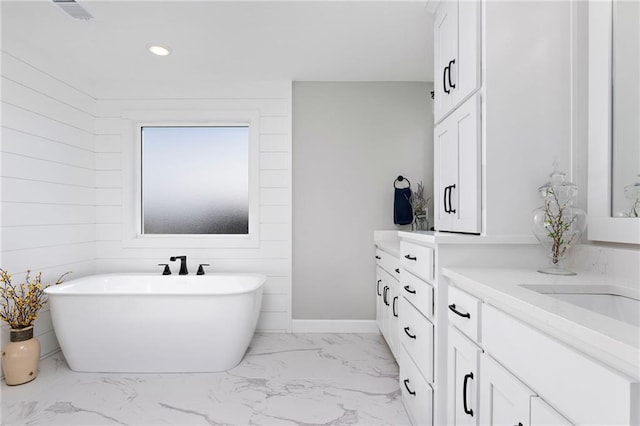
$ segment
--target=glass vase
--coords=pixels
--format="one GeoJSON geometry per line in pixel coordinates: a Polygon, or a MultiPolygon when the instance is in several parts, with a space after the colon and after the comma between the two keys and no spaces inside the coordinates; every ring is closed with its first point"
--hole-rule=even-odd
{"type": "Polygon", "coordinates": [[[570,247],[578,243],[586,228],[586,213],[581,209],[572,205],[577,196],[577,186],[565,181],[564,174],[555,170],[551,175],[551,181],[539,188],[539,192],[544,201],[542,206],[533,211],[533,234],[547,251],[551,266],[537,270],[542,273],[561,275],[576,275],[576,273],[565,268],[564,261],[570,247]]]}
{"type": "Polygon", "coordinates": [[[414,215],[414,219],[412,223],[412,230],[415,231],[427,231],[429,227],[428,221],[428,217],[427,212],[423,211],[421,212],[415,212],[414,215]]]}

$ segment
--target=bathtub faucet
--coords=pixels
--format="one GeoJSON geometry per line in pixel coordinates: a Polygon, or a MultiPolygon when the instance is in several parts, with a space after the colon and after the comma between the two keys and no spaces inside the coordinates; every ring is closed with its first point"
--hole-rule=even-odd
{"type": "Polygon", "coordinates": [[[172,256],[171,258],[170,256],[170,261],[175,261],[178,259],[182,260],[181,261],[180,269],[179,271],[179,275],[188,275],[187,265],[186,262],[187,256],[172,256]]]}

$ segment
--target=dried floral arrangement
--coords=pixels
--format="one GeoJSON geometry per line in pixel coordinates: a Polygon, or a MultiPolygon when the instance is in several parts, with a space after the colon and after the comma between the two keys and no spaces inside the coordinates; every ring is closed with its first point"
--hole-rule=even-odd
{"type": "MultiPolygon", "coordinates": [[[[43,290],[50,285],[43,285],[41,271],[32,280],[30,271],[26,272],[25,282],[18,284],[13,284],[11,275],[5,270],[0,268],[0,319],[7,323],[13,329],[19,329],[32,326],[38,315],[39,311],[48,300],[43,290]]],[[[64,281],[64,277],[70,273],[70,271],[61,275],[56,281],[54,285],[60,284],[64,281]]]]}
{"type": "Polygon", "coordinates": [[[422,180],[417,186],[416,190],[412,192],[410,200],[411,205],[414,213],[422,213],[426,212],[427,204],[431,197],[425,199],[424,194],[424,186],[422,180]]]}
{"type": "Polygon", "coordinates": [[[578,234],[569,232],[569,235],[564,235],[570,231],[573,224],[577,219],[577,215],[571,215],[567,213],[567,208],[570,208],[570,200],[564,203],[561,203],[558,196],[553,188],[549,188],[546,193],[552,197],[545,199],[544,210],[544,225],[548,232],[548,236],[552,241],[551,252],[553,265],[557,264],[563,257],[566,251],[571,245],[574,239],[578,234]]]}

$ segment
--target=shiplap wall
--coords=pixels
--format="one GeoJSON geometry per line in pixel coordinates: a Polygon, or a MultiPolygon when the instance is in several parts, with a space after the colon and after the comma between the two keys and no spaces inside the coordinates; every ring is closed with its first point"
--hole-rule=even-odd
{"type": "MultiPolygon", "coordinates": [[[[92,112],[96,101],[92,97],[32,66],[9,53],[2,51],[2,157],[1,198],[2,206],[1,267],[13,274],[14,283],[21,283],[28,269],[43,272],[43,282],[53,282],[63,272],[72,271],[71,279],[94,273],[95,243],[94,123],[92,112]]],[[[41,342],[43,355],[56,350],[58,345],[53,332],[48,308],[44,308],[36,323],[35,333],[41,342]]],[[[2,326],[2,345],[8,340],[8,328],[2,326]]]]}
{"type": "MultiPolygon", "coordinates": [[[[134,271],[161,272],[158,263],[167,263],[170,256],[187,255],[189,271],[195,273],[198,263],[209,263],[208,272],[249,272],[262,273],[269,276],[264,289],[262,309],[258,330],[281,331],[290,330],[291,306],[291,82],[204,84],[178,82],[174,84],[146,88],[140,85],[112,88],[99,95],[96,108],[96,268],[98,273],[134,271]],[[244,111],[251,110],[259,112],[259,198],[259,247],[234,249],[208,248],[137,248],[123,243],[123,216],[131,213],[123,211],[123,200],[133,182],[127,182],[123,170],[123,155],[130,140],[122,135],[122,115],[132,111],[166,110],[177,111],[244,111]]],[[[175,272],[178,266],[172,262],[171,267],[175,272]]]]}

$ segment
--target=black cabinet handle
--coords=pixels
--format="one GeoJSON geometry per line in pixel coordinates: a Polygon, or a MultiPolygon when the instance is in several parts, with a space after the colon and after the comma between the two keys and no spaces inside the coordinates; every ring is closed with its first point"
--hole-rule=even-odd
{"type": "Polygon", "coordinates": [[[410,395],[416,395],[416,392],[411,390],[408,385],[409,381],[409,379],[405,379],[403,382],[405,387],[407,391],[410,395]]]}
{"type": "Polygon", "coordinates": [[[398,267],[397,269],[396,267],[395,272],[399,274],[400,273],[400,269],[398,267]]]}
{"type": "Polygon", "coordinates": [[[376,292],[378,296],[379,296],[383,295],[380,293],[380,284],[382,281],[380,278],[377,282],[376,288],[376,292]]]}
{"type": "Polygon", "coordinates": [[[447,307],[450,309],[450,310],[459,316],[471,319],[470,313],[466,313],[464,314],[457,310],[455,304],[452,304],[447,307]]]}
{"type": "Polygon", "coordinates": [[[379,260],[381,259],[381,257],[377,255],[374,257],[379,260]]]}
{"type": "Polygon", "coordinates": [[[412,339],[416,339],[418,337],[415,335],[413,335],[409,332],[410,328],[411,327],[405,327],[404,330],[405,334],[410,338],[412,339]]]}
{"type": "Polygon", "coordinates": [[[514,426],[522,426],[524,425],[520,422],[516,425],[514,426]]]}
{"type": "Polygon", "coordinates": [[[474,377],[472,372],[469,373],[464,376],[463,385],[463,396],[462,394],[463,401],[463,408],[464,412],[472,417],[473,417],[473,409],[468,408],[467,403],[467,391],[468,381],[469,379],[473,379],[474,377]]]}
{"type": "Polygon", "coordinates": [[[455,59],[454,59],[450,61],[448,67],[447,67],[449,71],[448,74],[448,79],[449,87],[456,89],[456,85],[452,83],[451,78],[451,66],[455,64],[455,59]]]}
{"type": "Polygon", "coordinates": [[[396,308],[398,298],[396,295],[393,299],[392,304],[392,312],[394,317],[398,317],[398,314],[396,308]]]}
{"type": "Polygon", "coordinates": [[[453,209],[452,209],[451,203],[452,195],[452,189],[455,189],[456,187],[455,183],[454,185],[449,186],[449,195],[448,199],[449,207],[449,213],[451,213],[455,214],[457,210],[453,209]]]}
{"type": "Polygon", "coordinates": [[[447,87],[447,73],[448,67],[445,67],[443,71],[443,89],[445,93],[449,94],[450,92],[450,91],[447,87]]]}
{"type": "Polygon", "coordinates": [[[417,257],[414,257],[408,254],[404,256],[405,258],[409,260],[416,261],[417,259],[417,257]]]}
{"type": "Polygon", "coordinates": [[[407,286],[404,286],[404,290],[409,293],[412,294],[416,294],[416,291],[412,289],[411,288],[409,285],[405,285],[407,286]]]}
{"type": "Polygon", "coordinates": [[[444,188],[443,195],[443,208],[445,213],[450,213],[450,212],[447,207],[447,193],[450,188],[451,187],[447,186],[444,188]]]}
{"type": "Polygon", "coordinates": [[[386,306],[390,306],[389,305],[387,298],[387,293],[389,289],[388,285],[383,288],[383,301],[386,306]]]}

